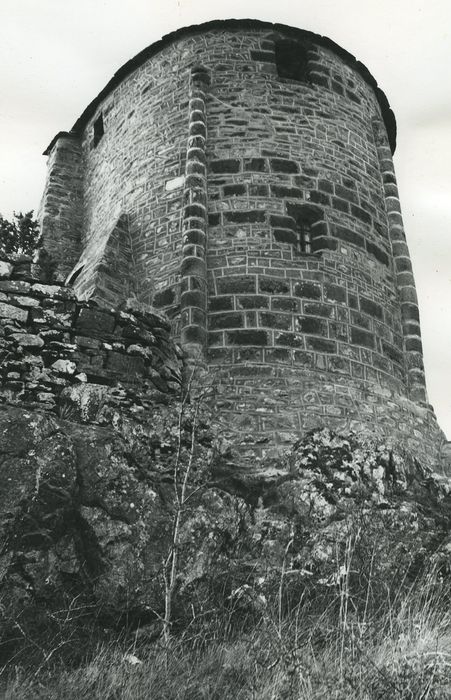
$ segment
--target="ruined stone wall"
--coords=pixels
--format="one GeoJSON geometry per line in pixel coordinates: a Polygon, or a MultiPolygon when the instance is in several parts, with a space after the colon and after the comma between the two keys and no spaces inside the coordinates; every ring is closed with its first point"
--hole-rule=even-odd
{"type": "Polygon", "coordinates": [[[153,405],[166,402],[179,393],[182,369],[181,350],[169,339],[170,324],[162,314],[142,305],[134,305],[111,311],[99,308],[95,301],[78,301],[70,286],[42,284],[28,257],[0,261],[0,400],[51,411],[62,417],[81,421],[108,420],[112,409],[139,418],[153,405]]]}

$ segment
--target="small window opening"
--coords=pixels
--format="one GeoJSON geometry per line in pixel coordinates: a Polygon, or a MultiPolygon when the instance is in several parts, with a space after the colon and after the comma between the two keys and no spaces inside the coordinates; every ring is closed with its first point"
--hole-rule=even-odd
{"type": "Polygon", "coordinates": [[[304,205],[299,205],[287,203],[287,213],[295,220],[295,230],[297,237],[295,248],[296,252],[303,254],[310,254],[313,252],[312,239],[320,232],[316,230],[324,218],[322,210],[314,206],[304,205]]]}
{"type": "Polygon", "coordinates": [[[277,70],[279,77],[290,79],[303,82],[307,82],[309,78],[308,69],[308,53],[305,47],[299,42],[291,40],[280,40],[275,43],[275,57],[277,70]]]}
{"type": "Polygon", "coordinates": [[[311,243],[311,226],[310,222],[301,220],[297,222],[298,240],[297,249],[299,253],[304,253],[308,254],[312,252],[311,243]]]}
{"type": "Polygon", "coordinates": [[[101,113],[94,123],[94,132],[93,145],[95,148],[100,141],[104,134],[104,127],[103,116],[101,113]]]}

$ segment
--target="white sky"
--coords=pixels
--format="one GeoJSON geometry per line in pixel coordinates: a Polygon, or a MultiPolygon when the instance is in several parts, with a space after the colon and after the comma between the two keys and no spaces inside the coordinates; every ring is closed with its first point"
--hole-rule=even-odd
{"type": "Polygon", "coordinates": [[[41,154],[57,131],[69,129],[84,109],[123,63],[161,36],[180,27],[215,19],[246,17],[289,24],[328,36],[364,63],[386,93],[398,123],[398,143],[395,162],[404,220],[419,296],[429,398],[443,429],[451,438],[451,377],[449,355],[451,340],[451,0],[255,0],[147,0],[0,0],[0,213],[9,218],[14,210],[37,210],[45,180],[46,160],[41,154]]]}

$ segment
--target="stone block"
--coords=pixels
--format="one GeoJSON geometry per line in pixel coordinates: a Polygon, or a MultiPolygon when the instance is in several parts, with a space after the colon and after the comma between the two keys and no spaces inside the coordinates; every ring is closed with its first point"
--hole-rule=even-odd
{"type": "Polygon", "coordinates": [[[247,296],[240,296],[236,297],[237,308],[246,309],[263,309],[269,307],[269,299],[267,296],[257,295],[251,295],[247,296]]]}
{"type": "Polygon", "coordinates": [[[209,328],[213,330],[223,329],[230,328],[239,328],[243,327],[244,323],[244,319],[242,314],[238,313],[217,313],[209,316],[209,328]]]}
{"type": "Polygon", "coordinates": [[[389,264],[389,258],[386,252],[384,251],[378,246],[371,242],[367,240],[366,245],[367,251],[371,254],[380,262],[386,266],[390,265],[389,264]]]}
{"type": "Polygon", "coordinates": [[[306,348],[313,350],[317,352],[328,354],[336,354],[336,344],[334,341],[321,338],[306,336],[306,348]]]}
{"type": "Polygon", "coordinates": [[[254,61],[258,61],[274,63],[275,61],[275,55],[274,51],[265,51],[251,50],[251,59],[254,61]]]}
{"type": "Polygon", "coordinates": [[[370,225],[372,222],[372,216],[366,211],[362,207],[352,204],[351,207],[351,214],[366,224],[370,225]]]}
{"type": "Polygon", "coordinates": [[[224,212],[224,219],[225,223],[264,223],[266,219],[266,213],[261,210],[250,210],[248,211],[229,211],[224,212]]]}
{"type": "Polygon", "coordinates": [[[137,376],[142,376],[145,372],[145,362],[143,358],[139,356],[133,356],[113,351],[108,351],[106,357],[106,371],[122,376],[124,380],[130,381],[137,376]]]}
{"type": "Polygon", "coordinates": [[[212,160],[209,164],[209,168],[212,173],[238,173],[240,170],[241,162],[237,159],[221,159],[219,160],[212,160]]]}
{"type": "Polygon", "coordinates": [[[319,300],[321,297],[321,286],[313,282],[306,281],[302,281],[294,286],[294,295],[301,298],[305,298],[319,300]]]}
{"type": "Polygon", "coordinates": [[[299,166],[297,162],[288,159],[274,158],[270,158],[270,167],[273,172],[282,173],[291,173],[291,174],[299,172],[299,166]]]}
{"type": "Polygon", "coordinates": [[[331,235],[338,238],[343,241],[350,243],[357,246],[361,248],[365,248],[364,240],[363,236],[348,228],[340,225],[331,226],[331,235]]]}
{"type": "Polygon", "coordinates": [[[350,189],[346,188],[339,184],[335,184],[335,192],[336,196],[345,201],[352,203],[356,205],[358,204],[358,197],[357,193],[350,189]]]}
{"type": "Polygon", "coordinates": [[[245,195],[246,191],[246,186],[242,184],[235,184],[231,185],[227,185],[223,187],[223,193],[225,197],[234,196],[245,195]]]}
{"type": "Polygon", "coordinates": [[[304,339],[302,335],[295,333],[283,332],[285,333],[276,333],[275,336],[274,341],[276,345],[281,345],[290,347],[295,348],[304,348],[304,339]]]}
{"type": "Polygon", "coordinates": [[[88,308],[82,308],[75,323],[76,332],[80,335],[86,335],[94,337],[104,334],[110,334],[113,332],[115,324],[115,319],[113,315],[108,313],[88,308]]]}
{"type": "Polygon", "coordinates": [[[259,325],[270,328],[288,330],[292,329],[293,322],[293,318],[291,314],[276,313],[266,312],[260,312],[259,317],[260,322],[259,325]]]}
{"type": "Polygon", "coordinates": [[[276,197],[294,199],[303,199],[304,195],[302,190],[298,188],[284,185],[275,185],[271,184],[271,194],[276,197]]]}
{"type": "Polygon", "coordinates": [[[28,316],[28,310],[24,309],[6,303],[0,302],[0,318],[15,320],[21,323],[26,323],[28,316]]]}
{"type": "Polygon", "coordinates": [[[209,310],[213,312],[218,311],[233,310],[233,296],[218,296],[214,297],[210,297],[208,302],[209,310]]]}
{"type": "Polygon", "coordinates": [[[325,194],[324,192],[318,191],[311,191],[309,199],[312,203],[318,204],[322,206],[330,206],[331,202],[329,195],[325,194]]]}
{"type": "Polygon", "coordinates": [[[12,339],[19,345],[23,347],[40,349],[44,346],[44,340],[38,335],[26,333],[14,333],[9,337],[12,339]]]}
{"type": "Polygon", "coordinates": [[[373,334],[356,327],[351,327],[351,343],[356,345],[360,345],[369,348],[373,349],[375,346],[375,338],[373,334]]]}
{"type": "Polygon", "coordinates": [[[313,239],[311,244],[312,252],[317,252],[327,250],[331,250],[333,251],[338,249],[337,241],[331,238],[325,236],[321,236],[313,239]]]}
{"type": "Polygon", "coordinates": [[[278,294],[290,294],[290,286],[289,282],[285,280],[261,276],[259,279],[259,290],[261,293],[278,294]]]}
{"type": "MultiPolygon", "coordinates": [[[[404,357],[402,352],[391,344],[383,341],[382,346],[383,351],[386,356],[393,361],[399,363],[397,364],[404,365],[404,357]]],[[[421,340],[416,346],[416,350],[422,351],[421,340]]],[[[415,349],[412,346],[411,349],[415,349]]]]}
{"type": "Polygon", "coordinates": [[[205,304],[205,293],[199,290],[193,290],[195,291],[183,292],[181,295],[181,307],[184,308],[192,306],[200,308],[203,308],[205,304]]]}
{"type": "Polygon", "coordinates": [[[383,315],[383,310],[381,306],[377,303],[371,300],[361,296],[360,299],[360,307],[361,311],[382,321],[383,315]]]}
{"type": "Polygon", "coordinates": [[[331,357],[329,360],[329,369],[330,371],[342,374],[350,374],[350,363],[347,359],[340,357],[331,357]]]}
{"type": "Polygon", "coordinates": [[[244,159],[243,166],[243,171],[258,172],[264,172],[268,170],[268,161],[263,158],[250,158],[244,159]]]}
{"type": "Polygon", "coordinates": [[[279,297],[273,297],[271,300],[271,309],[275,311],[289,312],[294,313],[298,311],[300,305],[298,300],[293,298],[279,297]]]}
{"type": "Polygon", "coordinates": [[[324,296],[325,300],[346,303],[347,296],[346,293],[346,287],[332,284],[326,284],[324,288],[324,296]]]}
{"type": "Polygon", "coordinates": [[[76,372],[76,368],[77,368],[75,363],[69,360],[59,359],[53,362],[51,366],[53,370],[62,374],[72,375],[76,372]]]}
{"type": "Polygon", "coordinates": [[[295,226],[294,219],[290,216],[277,215],[271,214],[269,218],[271,226],[277,228],[282,228],[294,230],[295,226]]]}
{"type": "Polygon", "coordinates": [[[266,331],[262,330],[245,329],[245,330],[228,331],[226,334],[226,342],[230,345],[245,345],[266,346],[268,343],[268,335],[266,331]]]}
{"type": "Polygon", "coordinates": [[[298,317],[297,323],[297,327],[301,333],[312,334],[323,336],[328,336],[328,330],[327,323],[325,320],[313,317],[298,317]]]}
{"type": "Polygon", "coordinates": [[[286,243],[292,246],[297,247],[299,240],[298,234],[292,230],[284,229],[274,229],[273,232],[274,240],[279,243],[286,243]]]}
{"type": "Polygon", "coordinates": [[[248,276],[238,276],[232,275],[228,277],[217,278],[217,282],[218,294],[231,294],[256,293],[256,275],[248,276]]]}
{"type": "Polygon", "coordinates": [[[282,348],[273,348],[265,350],[265,361],[271,363],[278,363],[291,364],[291,350],[287,348],[282,348]]]}
{"type": "Polygon", "coordinates": [[[4,279],[0,281],[0,291],[2,292],[16,294],[29,294],[32,285],[28,282],[20,280],[4,279]]]}
{"type": "Polygon", "coordinates": [[[357,311],[351,311],[351,323],[358,326],[368,329],[372,328],[372,321],[365,315],[357,311]]]}
{"type": "Polygon", "coordinates": [[[0,279],[8,279],[10,278],[14,268],[12,264],[8,262],[0,260],[0,279]]]}

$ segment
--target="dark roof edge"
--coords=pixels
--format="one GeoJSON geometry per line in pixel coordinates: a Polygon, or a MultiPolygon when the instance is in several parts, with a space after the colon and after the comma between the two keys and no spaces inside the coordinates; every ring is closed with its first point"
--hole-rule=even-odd
{"type": "Polygon", "coordinates": [[[51,141],[42,155],[49,155],[53,148],[55,144],[59,139],[64,137],[67,138],[78,138],[80,135],[72,130],[69,132],[65,131],[61,131],[56,134],[51,141]]]}
{"type": "Polygon", "coordinates": [[[134,57],[121,66],[98,95],[87,107],[75,123],[70,132],[59,132],[53,139],[43,154],[47,156],[60,136],[75,136],[79,135],[93,115],[103,99],[131,73],[151,57],[178,39],[213,29],[227,29],[232,30],[262,28],[274,31],[279,31],[298,38],[309,39],[333,51],[352,67],[356,69],[366,81],[374,90],[381,109],[389,140],[393,154],[396,147],[396,122],[394,114],[383,91],[379,88],[377,82],[366,67],[351,54],[327,37],[305,30],[278,23],[274,23],[251,19],[229,19],[225,20],[215,20],[200,24],[181,28],[164,36],[158,41],[145,48],[134,57]]]}

